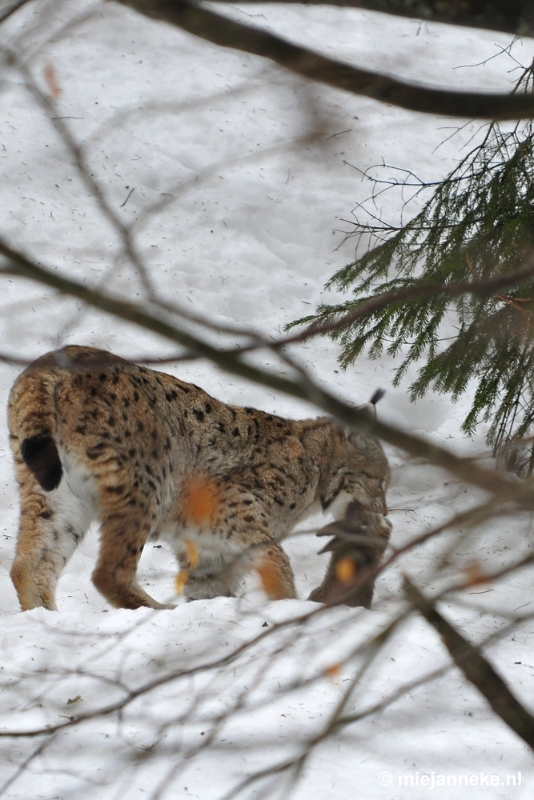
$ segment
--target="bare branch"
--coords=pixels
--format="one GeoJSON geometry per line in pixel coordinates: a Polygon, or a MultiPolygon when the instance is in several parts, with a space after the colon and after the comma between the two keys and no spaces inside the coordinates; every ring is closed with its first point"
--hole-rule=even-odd
{"type": "Polygon", "coordinates": [[[76,297],[96,308],[151,331],[190,350],[198,356],[207,358],[224,370],[314,404],[347,425],[372,434],[416,457],[427,459],[432,464],[450,471],[460,478],[489,492],[496,493],[504,500],[514,498],[530,508],[533,502],[530,483],[517,484],[503,476],[482,468],[470,460],[456,457],[452,453],[413,434],[409,434],[398,428],[373,419],[364,411],[351,407],[317,385],[303,371],[299,372],[298,380],[294,381],[251,365],[245,362],[239,353],[220,350],[163,319],[161,311],[153,313],[148,309],[119,299],[40,266],[15,251],[0,238],[0,253],[8,262],[0,271],[4,274],[12,274],[27,278],[55,289],[64,294],[76,297]]]}
{"type": "Polygon", "coordinates": [[[146,269],[136,249],[129,230],[123,223],[106,199],[97,181],[92,175],[87,167],[83,148],[77,141],[62,118],[58,114],[53,101],[39,89],[27,65],[13,52],[9,52],[7,56],[8,62],[18,69],[23,77],[28,90],[45,113],[50,123],[55,129],[66,147],[73,157],[80,177],[97,203],[106,220],[110,223],[121,238],[126,253],[138,271],[141,280],[147,295],[150,299],[154,299],[154,290],[146,269]]]}
{"type": "MultiPolygon", "coordinates": [[[[519,36],[534,36],[534,16],[530,0],[494,0],[490,3],[482,3],[478,0],[464,0],[460,3],[445,3],[439,0],[264,0],[268,3],[286,4],[326,5],[364,9],[391,15],[412,18],[418,18],[427,22],[434,22],[485,29],[509,33],[519,36]]],[[[257,2],[257,0],[242,0],[240,4],[257,2]]],[[[231,0],[213,0],[217,2],[231,2],[231,0]]]]}
{"type": "Polygon", "coordinates": [[[404,583],[404,590],[408,599],[412,604],[438,632],[457,666],[461,669],[468,681],[472,683],[486,699],[495,713],[521,738],[534,750],[534,717],[522,706],[504,681],[476,647],[466,640],[436,609],[433,603],[421,593],[419,589],[405,576],[404,583]]]}
{"type": "Polygon", "coordinates": [[[4,783],[0,788],[0,797],[4,796],[6,793],[13,785],[25,772],[32,762],[44,753],[47,748],[54,742],[55,736],[52,734],[43,739],[43,740],[31,754],[19,765],[15,771],[4,783]]]}
{"type": "Polygon", "coordinates": [[[498,120],[528,118],[534,116],[534,98],[529,94],[518,95],[463,92],[419,85],[334,60],[268,32],[227,18],[199,5],[183,0],[116,0],[121,3],[146,16],[172,24],[215,44],[264,57],[306,78],[346,91],[414,111],[458,117],[474,117],[498,120]]]}
{"type": "Polygon", "coordinates": [[[0,24],[2,23],[14,14],[18,10],[29,2],[29,0],[17,0],[9,6],[2,12],[0,14],[0,24]]]}

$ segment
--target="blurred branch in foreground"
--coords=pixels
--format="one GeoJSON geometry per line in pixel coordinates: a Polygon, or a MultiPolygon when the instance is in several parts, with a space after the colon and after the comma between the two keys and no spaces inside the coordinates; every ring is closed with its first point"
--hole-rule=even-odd
{"type": "Polygon", "coordinates": [[[406,596],[412,604],[439,633],[452,658],[468,680],[481,692],[497,715],[534,750],[534,718],[519,702],[499,675],[477,648],[461,635],[459,631],[438,612],[433,604],[409,579],[405,577],[404,588],[406,596]]]}
{"type": "Polygon", "coordinates": [[[496,493],[504,500],[514,498],[526,507],[532,507],[530,484],[518,485],[500,475],[476,465],[472,460],[459,458],[446,450],[423,439],[393,426],[370,418],[368,414],[348,405],[314,383],[304,372],[300,370],[298,380],[289,380],[275,373],[266,371],[248,363],[235,351],[220,350],[165,319],[156,305],[152,313],[149,304],[138,305],[118,299],[38,265],[0,240],[0,253],[6,260],[0,274],[24,277],[53,288],[64,294],[79,298],[88,304],[105,312],[158,334],[164,338],[182,345],[199,357],[206,357],[224,370],[314,404],[347,425],[377,436],[392,445],[401,448],[414,457],[423,457],[434,465],[448,470],[461,478],[487,491],[496,493]]]}
{"type": "Polygon", "coordinates": [[[148,17],[175,25],[190,33],[220,46],[232,48],[269,59],[281,66],[309,79],[346,91],[414,111],[458,117],[473,117],[504,120],[520,119],[534,116],[534,99],[527,95],[498,94],[456,91],[419,85],[353,66],[327,57],[268,32],[225,17],[205,7],[182,0],[117,0],[123,4],[148,17]]]}
{"type": "MultiPolygon", "coordinates": [[[[333,6],[368,10],[401,17],[418,18],[426,22],[436,22],[454,25],[493,30],[513,34],[517,36],[534,36],[534,15],[530,0],[494,0],[490,3],[482,3],[478,0],[464,0],[460,3],[445,3],[440,0],[365,0],[264,0],[268,3],[278,4],[329,5],[333,6]]],[[[214,2],[225,3],[231,0],[214,0],[214,2]]],[[[258,0],[243,0],[243,3],[252,3],[258,0]]]]}

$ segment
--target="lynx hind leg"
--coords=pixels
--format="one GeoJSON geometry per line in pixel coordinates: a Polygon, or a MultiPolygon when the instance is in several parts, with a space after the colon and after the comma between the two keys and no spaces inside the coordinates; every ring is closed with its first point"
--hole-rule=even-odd
{"type": "Polygon", "coordinates": [[[56,610],[55,591],[60,574],[87,530],[91,521],[91,515],[75,497],[70,495],[67,502],[61,489],[48,494],[37,488],[34,479],[24,465],[19,465],[21,513],[16,555],[11,571],[11,576],[23,611],[42,606],[51,610],[56,610]]]}
{"type": "Polygon", "coordinates": [[[333,536],[333,538],[320,552],[331,551],[331,558],[322,584],[310,593],[309,600],[332,604],[341,603],[351,606],[371,607],[375,580],[375,572],[379,567],[391,533],[391,525],[383,514],[354,499],[348,506],[343,519],[330,524],[318,531],[318,536],[333,536]]]}
{"type": "Polygon", "coordinates": [[[158,517],[158,497],[156,492],[142,500],[135,500],[128,491],[128,475],[124,475],[124,482],[102,487],[99,501],[101,538],[99,557],[91,578],[95,586],[110,604],[118,608],[134,609],[144,606],[156,609],[174,608],[174,606],[161,604],[152,598],[137,582],[137,566],[146,542],[151,533],[155,530],[158,517]]]}

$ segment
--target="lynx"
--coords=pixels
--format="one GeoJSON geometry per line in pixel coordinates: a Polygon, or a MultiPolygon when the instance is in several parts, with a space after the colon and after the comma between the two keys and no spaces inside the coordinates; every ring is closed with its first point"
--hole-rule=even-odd
{"type": "Polygon", "coordinates": [[[166,609],[143,590],[136,578],[139,559],[148,537],[160,536],[169,543],[187,580],[184,589],[187,600],[236,595],[244,577],[260,557],[269,568],[273,597],[295,598],[293,571],[280,542],[300,520],[319,508],[331,510],[337,522],[318,533],[333,536],[331,564],[322,585],[313,591],[309,599],[334,602],[347,581],[338,575],[340,559],[350,558],[358,577],[349,604],[370,606],[375,567],[379,564],[390,534],[385,497],[389,469],[382,449],[374,439],[349,432],[327,418],[293,421],[250,408],[225,405],[194,385],[93,348],[70,346],[39,358],[20,375],[12,389],[9,402],[9,428],[20,492],[21,514],[16,556],[10,573],[23,610],[41,606],[55,610],[55,591],[59,576],[93,519],[100,523],[101,539],[99,556],[91,580],[113,606],[134,609],[141,606],[166,609]],[[369,571],[369,581],[360,580],[369,571]]]}

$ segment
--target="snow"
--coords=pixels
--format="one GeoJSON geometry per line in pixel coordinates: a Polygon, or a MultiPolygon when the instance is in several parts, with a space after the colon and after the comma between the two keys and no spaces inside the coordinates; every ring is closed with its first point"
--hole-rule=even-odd
{"type": "MultiPolygon", "coordinates": [[[[314,749],[298,774],[275,774],[243,787],[240,797],[418,799],[434,793],[447,799],[532,797],[532,755],[455,668],[444,669],[433,682],[412,685],[421,677],[450,663],[443,644],[425,622],[413,615],[401,622],[375,659],[361,646],[384,630],[403,606],[399,583],[405,571],[428,593],[448,584],[471,560],[493,569],[532,547],[532,519],[505,516],[474,529],[461,527],[412,551],[378,579],[374,611],[337,608],[310,615],[318,607],[304,600],[268,603],[252,577],[243,598],[179,603],[174,611],[112,610],[89,581],[99,541],[94,529],[66,567],[58,589],[58,612],[21,612],[9,576],[17,529],[18,503],[5,425],[0,428],[1,534],[0,786],[7,798],[230,798],[248,777],[298,754],[331,715],[349,687],[345,713],[360,713],[398,692],[398,699],[385,709],[334,732],[314,749]],[[475,777],[469,786],[425,786],[431,774],[475,777]],[[60,725],[73,718],[72,724],[49,737],[2,736],[60,725]],[[521,773],[521,786],[504,784],[521,773]],[[140,695],[117,710],[133,691],[140,695]]],[[[31,3],[0,27],[0,44],[30,62],[35,82],[50,94],[49,66],[61,91],[54,110],[87,155],[88,175],[84,182],[51,117],[24,85],[18,68],[3,62],[0,208],[2,236],[43,264],[136,301],[143,295],[141,277],[124,252],[121,230],[126,225],[160,295],[223,325],[249,326],[267,338],[279,336],[287,322],[311,312],[322,297],[324,282],[353,256],[353,243],[342,244],[352,209],[371,189],[349,165],[363,169],[382,162],[410,167],[422,177],[443,177],[479,125],[475,122],[438,148],[461,122],[417,115],[301,81],[259,59],[220,49],[111,3],[77,2],[31,3]],[[98,186],[114,223],[90,190],[90,179],[98,186]]],[[[457,67],[481,62],[508,45],[508,37],[337,8],[247,6],[225,12],[342,59],[409,78],[455,86],[508,90],[512,62],[503,56],[471,69],[457,67]]],[[[176,353],[171,344],[27,281],[3,277],[0,351],[30,358],[66,343],[92,344],[138,359],[176,353]]],[[[360,360],[344,374],[338,369],[336,344],[313,340],[291,351],[324,385],[354,403],[365,402],[378,385],[388,390],[378,409],[385,419],[427,436],[463,455],[484,452],[484,430],[468,442],[458,430],[470,399],[451,405],[449,398],[432,394],[412,406],[406,394],[413,369],[399,390],[390,387],[395,362],[360,360]]],[[[506,631],[506,611],[531,610],[531,574],[525,569],[488,586],[476,586],[440,604],[441,610],[474,642],[494,636],[486,651],[521,701],[531,706],[533,628],[530,622],[506,631]]],[[[394,480],[389,497],[396,546],[482,501],[482,495],[444,473],[390,452],[394,480]]],[[[318,413],[314,407],[235,378],[203,361],[186,361],[164,368],[225,400],[297,418],[318,413]]],[[[312,533],[288,541],[301,599],[320,581],[326,564],[312,533]]],[[[139,577],[157,599],[172,599],[175,566],[163,546],[146,547],[139,577]]],[[[0,389],[3,405],[19,367],[0,364],[0,389]]],[[[516,57],[530,64],[532,42],[517,44],[516,57]]],[[[288,369],[267,355],[257,362],[282,372],[288,369]]],[[[239,338],[211,332],[210,341],[227,344],[239,338]]],[[[390,196],[388,213],[398,214],[400,201],[390,196]]]]}

